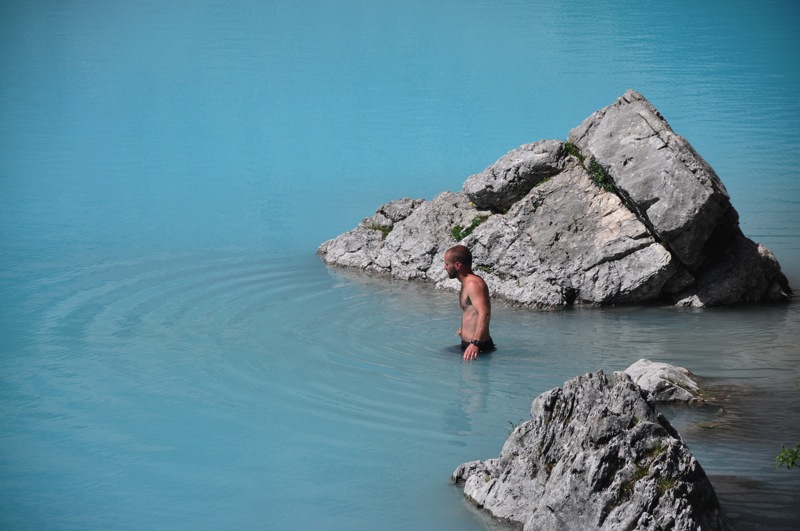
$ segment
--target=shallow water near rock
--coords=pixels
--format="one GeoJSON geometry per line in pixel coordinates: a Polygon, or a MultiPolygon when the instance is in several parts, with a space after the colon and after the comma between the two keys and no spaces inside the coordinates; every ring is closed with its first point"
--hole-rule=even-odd
{"type": "Polygon", "coordinates": [[[511,148],[544,138],[565,138],[570,128],[632,87],[643,93],[713,166],[730,192],[746,235],[774,251],[795,290],[800,286],[800,189],[796,175],[799,140],[797,7],[783,2],[644,6],[622,3],[412,2],[397,7],[360,2],[222,3],[107,5],[105,3],[9,2],[0,7],[0,381],[0,527],[15,529],[376,529],[485,529],[488,525],[447,481],[456,465],[497,456],[512,426],[527,418],[532,398],[584,372],[622,370],[641,357],[681,365],[731,393],[724,406],[665,410],[715,484],[724,508],[745,528],[789,528],[800,519],[800,472],[773,467],[780,446],[800,443],[797,397],[800,392],[800,311],[797,304],[694,311],[659,306],[531,312],[495,302],[492,329],[499,350],[468,364],[455,352],[458,305],[454,293],[325,267],[314,253],[318,244],[350,228],[384,202],[404,196],[427,198],[460,185],[511,148]]]}

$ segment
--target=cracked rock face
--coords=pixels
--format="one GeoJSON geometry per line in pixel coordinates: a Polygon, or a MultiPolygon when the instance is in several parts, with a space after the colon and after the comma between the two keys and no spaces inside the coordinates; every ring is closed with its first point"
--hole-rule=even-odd
{"type": "Polygon", "coordinates": [[[527,530],[557,529],[566,530],[602,529],[657,530],[720,530],[729,528],[720,513],[717,497],[704,471],[666,419],[657,413],[647,394],[623,372],[617,372],[609,379],[601,372],[575,378],[535,399],[531,409],[531,420],[516,427],[507,440],[498,458],[461,464],[453,474],[450,481],[463,486],[466,499],[501,520],[527,530]]]}
{"type": "Polygon", "coordinates": [[[726,211],[731,208],[728,194],[715,172],[694,150],[685,139],[674,133],[668,124],[653,106],[637,92],[630,90],[615,103],[595,113],[569,133],[568,139],[587,156],[595,157],[611,175],[615,186],[653,231],[656,237],[671,249],[682,263],[690,267],[696,266],[702,261],[704,245],[726,211]]]}
{"type": "Polygon", "coordinates": [[[472,249],[475,267],[486,280],[493,294],[524,306],[543,308],[631,303],[659,300],[694,307],[789,300],[791,291],[772,252],[744,237],[739,227],[738,217],[718,176],[681,136],[676,135],[655,108],[639,94],[630,90],[615,103],[594,113],[569,134],[569,143],[548,139],[513,149],[482,172],[469,177],[460,192],[444,192],[431,201],[402,199],[381,206],[372,218],[365,218],[356,228],[321,245],[318,252],[327,264],[350,267],[403,279],[417,279],[435,282],[439,288],[454,288],[458,284],[447,279],[442,267],[445,250],[460,242],[472,249]]]}

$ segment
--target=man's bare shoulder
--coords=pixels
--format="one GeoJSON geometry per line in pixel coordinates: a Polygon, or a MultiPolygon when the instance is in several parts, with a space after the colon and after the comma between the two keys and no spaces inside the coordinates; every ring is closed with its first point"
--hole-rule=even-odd
{"type": "Polygon", "coordinates": [[[469,290],[478,290],[483,291],[487,289],[487,284],[484,279],[477,275],[473,273],[464,279],[464,286],[469,290]]]}
{"type": "Polygon", "coordinates": [[[480,276],[474,273],[471,273],[468,278],[472,281],[477,282],[481,284],[486,284],[485,280],[480,276]]]}

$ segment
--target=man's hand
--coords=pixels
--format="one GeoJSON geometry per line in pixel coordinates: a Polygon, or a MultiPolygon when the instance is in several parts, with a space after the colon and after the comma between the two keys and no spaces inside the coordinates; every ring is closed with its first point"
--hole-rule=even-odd
{"type": "Polygon", "coordinates": [[[464,352],[463,359],[467,361],[473,360],[477,358],[479,352],[479,348],[474,344],[469,344],[464,352]]]}

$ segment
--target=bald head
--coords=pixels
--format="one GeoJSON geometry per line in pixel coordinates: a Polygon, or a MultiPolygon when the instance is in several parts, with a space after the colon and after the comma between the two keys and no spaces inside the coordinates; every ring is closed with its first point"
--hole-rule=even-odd
{"type": "Polygon", "coordinates": [[[469,249],[463,245],[457,245],[452,247],[446,251],[446,257],[452,262],[459,262],[471,270],[472,264],[472,255],[469,249]]]}

